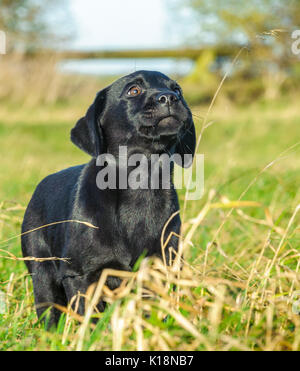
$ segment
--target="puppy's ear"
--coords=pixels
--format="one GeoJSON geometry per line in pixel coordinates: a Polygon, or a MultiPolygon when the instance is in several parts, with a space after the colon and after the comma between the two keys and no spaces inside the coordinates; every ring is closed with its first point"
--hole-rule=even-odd
{"type": "Polygon", "coordinates": [[[104,141],[103,130],[101,127],[101,114],[104,109],[106,98],[106,88],[98,93],[93,104],[89,108],[85,116],[80,119],[79,120],[71,131],[71,141],[78,147],[93,157],[96,157],[100,154],[105,152],[105,146],[104,141]]]}
{"type": "Polygon", "coordinates": [[[189,168],[192,164],[196,146],[196,136],[195,127],[193,121],[191,120],[187,127],[184,128],[183,134],[181,134],[180,139],[177,144],[174,152],[179,154],[181,158],[181,162],[177,162],[175,156],[175,162],[179,165],[185,168],[189,168]],[[184,154],[188,154],[193,156],[189,160],[184,161],[184,154]]]}

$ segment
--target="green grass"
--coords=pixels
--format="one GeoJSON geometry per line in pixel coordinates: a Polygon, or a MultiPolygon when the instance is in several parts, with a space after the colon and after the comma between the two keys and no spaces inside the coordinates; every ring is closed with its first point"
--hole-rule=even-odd
{"type": "MultiPolygon", "coordinates": [[[[189,245],[184,255],[189,265],[183,268],[182,277],[194,284],[190,287],[180,286],[180,310],[164,297],[164,292],[168,296],[168,285],[162,278],[156,279],[155,272],[164,272],[157,262],[142,264],[146,276],[143,287],[154,283],[162,292],[148,302],[141,299],[138,280],[128,281],[131,286],[126,297],[105,293],[111,303],[95,328],[88,327],[81,348],[107,350],[114,349],[131,350],[142,349],[158,350],[249,349],[300,350],[300,317],[292,312],[292,295],[299,289],[299,213],[292,218],[300,199],[300,165],[299,146],[292,147],[299,139],[300,115],[297,102],[257,102],[247,107],[234,107],[221,104],[214,109],[209,119],[215,122],[206,129],[200,144],[199,152],[205,154],[205,195],[200,201],[188,201],[183,231],[185,236],[192,226],[195,218],[207,203],[209,194],[214,190],[213,204],[192,236],[193,246],[189,245]],[[256,207],[244,207],[240,204],[227,216],[226,200],[256,201],[256,207]],[[182,318],[186,319],[201,336],[186,326],[182,318]],[[274,225],[265,225],[269,214],[274,225]],[[177,312],[168,312],[166,304],[177,312]],[[140,318],[144,326],[132,319],[140,318]],[[262,172],[274,159],[278,160],[262,172]],[[169,313],[167,321],[161,321],[169,313]],[[120,330],[121,322],[125,326],[120,330]]],[[[86,109],[86,102],[75,106],[47,106],[34,109],[3,106],[0,110],[0,242],[19,234],[23,213],[37,183],[48,174],[85,161],[89,158],[72,145],[69,139],[70,129],[86,109]]],[[[72,320],[68,329],[64,316],[57,330],[47,332],[37,320],[34,310],[31,280],[27,273],[23,262],[2,257],[0,261],[0,290],[6,293],[7,312],[0,314],[0,350],[66,350],[78,348],[78,334],[79,324],[72,320]]],[[[0,245],[0,249],[6,250],[21,258],[20,239],[16,238],[0,245]]],[[[207,107],[193,107],[196,116],[205,116],[207,107]]],[[[185,191],[179,191],[180,202],[183,207],[185,191]]],[[[197,128],[200,133],[201,119],[195,117],[197,128]]]]}

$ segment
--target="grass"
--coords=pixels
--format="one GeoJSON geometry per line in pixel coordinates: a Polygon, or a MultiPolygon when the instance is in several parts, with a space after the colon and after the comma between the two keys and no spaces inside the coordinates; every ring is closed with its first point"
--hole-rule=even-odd
{"type": "MultiPolygon", "coordinates": [[[[300,350],[300,316],[294,313],[300,287],[299,264],[299,241],[300,164],[298,139],[300,115],[297,101],[282,100],[272,102],[257,102],[243,108],[219,101],[208,119],[212,124],[204,131],[198,152],[205,154],[205,194],[200,201],[188,201],[184,220],[181,247],[185,250],[181,268],[167,269],[161,261],[153,259],[142,260],[134,272],[126,274],[121,288],[112,292],[104,285],[103,276],[97,287],[91,287],[86,299],[92,316],[101,317],[96,326],[91,323],[88,316],[76,320],[72,311],[66,310],[57,329],[47,332],[42,324],[37,321],[34,308],[31,280],[26,271],[24,263],[16,258],[21,257],[19,237],[0,244],[0,290],[5,293],[6,307],[5,313],[0,315],[0,350],[249,350],[300,350]],[[93,304],[102,295],[110,304],[103,314],[93,314],[93,304]],[[171,288],[175,283],[178,291],[173,292],[171,288]],[[150,297],[144,298],[146,292],[150,297]]],[[[0,241],[4,241],[20,233],[22,215],[36,185],[45,176],[60,169],[87,161],[88,157],[73,146],[69,140],[69,131],[79,117],[84,114],[88,101],[74,105],[47,105],[34,109],[7,104],[0,107],[0,145],[2,157],[0,167],[0,241]]],[[[193,107],[198,132],[208,107],[193,107]]],[[[183,207],[185,191],[179,192],[180,203],[183,207]]],[[[109,273],[119,275],[119,271],[109,273]]]]}

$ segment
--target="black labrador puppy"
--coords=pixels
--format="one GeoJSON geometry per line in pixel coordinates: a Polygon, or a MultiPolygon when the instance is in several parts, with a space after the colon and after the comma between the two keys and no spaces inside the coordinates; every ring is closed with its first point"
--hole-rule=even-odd
{"type": "MultiPolygon", "coordinates": [[[[85,293],[89,286],[98,280],[103,269],[110,268],[130,271],[141,254],[162,256],[160,239],[163,227],[173,213],[179,209],[177,195],[170,176],[169,187],[162,187],[163,182],[160,166],[159,187],[120,187],[118,182],[121,175],[128,179],[137,166],[130,165],[120,158],[120,147],[126,148],[128,158],[134,154],[140,154],[149,161],[153,154],[178,154],[183,158],[185,154],[194,155],[195,147],[195,130],[191,113],[182,95],[181,89],[176,82],[159,72],[147,71],[137,71],[118,80],[97,94],[96,98],[84,117],[79,120],[71,132],[71,139],[73,143],[92,157],[89,163],[69,168],[48,176],[39,184],[35,191],[26,211],[22,227],[22,233],[51,223],[62,222],[42,228],[22,236],[22,246],[23,256],[69,258],[68,262],[58,260],[41,262],[27,261],[27,268],[32,276],[38,317],[46,310],[42,303],[56,303],[65,306],[77,292],[85,293]],[[100,171],[109,168],[110,158],[116,159],[114,165],[118,171],[113,186],[104,188],[96,181],[100,171]],[[104,154],[110,154],[107,162],[96,160],[104,154]],[[99,228],[92,228],[85,224],[76,222],[63,222],[70,220],[86,222],[99,228]]],[[[169,224],[165,234],[167,237],[171,231],[180,233],[180,218],[177,214],[169,224]]],[[[50,324],[57,323],[60,313],[53,307],[50,311],[50,324]]],[[[107,282],[109,289],[115,289],[120,283],[119,279],[110,277],[107,282]]],[[[176,250],[178,241],[174,236],[168,244],[176,250]]],[[[84,314],[84,302],[80,301],[78,312],[84,314]]],[[[104,310],[105,303],[100,302],[98,306],[100,311],[104,310]]],[[[167,248],[166,255],[167,262],[170,258],[167,248]]],[[[102,183],[107,181],[107,176],[103,176],[102,183]]],[[[186,168],[191,163],[182,163],[186,168]]],[[[148,175],[149,167],[144,175],[148,175]]]]}

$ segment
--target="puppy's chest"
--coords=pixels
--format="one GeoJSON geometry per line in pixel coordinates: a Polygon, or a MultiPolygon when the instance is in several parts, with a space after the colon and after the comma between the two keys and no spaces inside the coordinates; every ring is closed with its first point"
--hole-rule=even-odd
{"type": "Polygon", "coordinates": [[[136,243],[140,245],[146,245],[160,239],[162,229],[166,221],[170,216],[173,211],[174,206],[174,202],[172,202],[173,194],[173,190],[138,190],[136,191],[131,191],[131,195],[126,195],[121,201],[118,213],[118,217],[122,235],[129,240],[131,244],[136,243]]]}

